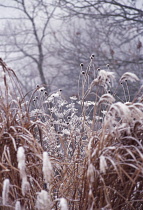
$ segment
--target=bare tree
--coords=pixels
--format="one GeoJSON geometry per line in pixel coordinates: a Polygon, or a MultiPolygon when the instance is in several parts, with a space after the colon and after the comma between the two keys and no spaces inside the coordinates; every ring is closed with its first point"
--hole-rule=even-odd
{"type": "MultiPolygon", "coordinates": [[[[60,59],[65,60],[65,64],[69,69],[69,74],[75,74],[79,68],[79,64],[82,62],[86,64],[89,62],[89,58],[92,53],[95,55],[95,68],[101,67],[102,68],[106,68],[106,64],[110,64],[111,70],[116,72],[120,76],[126,71],[131,71],[137,73],[140,78],[143,78],[143,74],[142,70],[143,66],[143,49],[142,45],[143,41],[142,34],[143,29],[142,25],[143,21],[143,12],[140,1],[133,1],[129,0],[122,2],[118,0],[100,0],[90,1],[84,0],[76,1],[72,1],[61,0],[60,3],[61,8],[67,13],[64,18],[69,20],[68,24],[70,28],[69,31],[63,33],[64,38],[61,46],[59,56],[64,57],[60,59]],[[77,22],[74,26],[69,24],[73,21],[77,22]]],[[[131,88],[135,90],[138,87],[132,86],[131,88]]]]}
{"type": "MultiPolygon", "coordinates": [[[[37,75],[36,70],[39,74],[42,84],[48,85],[49,88],[51,83],[54,76],[56,75],[55,72],[51,72],[49,78],[47,77],[48,75],[47,67],[49,58],[51,56],[50,49],[52,42],[51,34],[50,36],[54,15],[57,8],[57,1],[51,1],[51,3],[47,3],[47,1],[43,0],[35,0],[31,1],[25,0],[12,0],[8,2],[6,1],[2,4],[0,6],[3,10],[8,9],[13,16],[11,19],[8,15],[1,19],[6,19],[7,23],[5,26],[3,34],[4,34],[4,38],[1,47],[6,55],[13,60],[16,59],[19,64],[19,68],[22,68],[30,72],[31,76],[37,75]],[[27,70],[31,68],[31,71],[27,70]],[[4,41],[5,38],[5,43],[4,41]]],[[[22,74],[26,74],[23,71],[22,74]]]]}
{"type": "MultiPolygon", "coordinates": [[[[100,19],[99,25],[101,21],[105,22],[105,28],[104,30],[108,31],[108,38],[113,31],[112,36],[117,35],[119,34],[118,39],[119,39],[117,44],[121,46],[122,46],[127,43],[131,43],[133,41],[131,40],[136,40],[136,50],[141,50],[142,46],[143,23],[143,2],[139,1],[131,0],[122,1],[118,0],[98,0],[92,1],[84,0],[86,1],[80,0],[81,1],[73,0],[75,1],[60,0],[60,4],[62,9],[64,9],[67,13],[67,17],[77,17],[85,20],[86,19],[90,20],[90,21],[94,19],[98,22],[100,19]],[[123,39],[123,35],[124,33],[124,37],[123,39]]],[[[143,61],[143,55],[142,55],[138,57],[138,61],[142,63],[143,61]]],[[[111,37],[112,39],[115,37],[111,37]]],[[[113,50],[112,53],[114,53],[113,50]]]]}
{"type": "Polygon", "coordinates": [[[113,17],[113,21],[121,22],[122,21],[127,22],[131,21],[141,23],[142,25],[143,19],[143,9],[142,11],[143,2],[134,0],[126,0],[121,2],[120,0],[97,0],[93,1],[85,0],[79,0],[81,1],[76,0],[72,1],[73,2],[66,0],[59,0],[61,7],[71,12],[70,13],[70,14],[78,16],[90,17],[98,19],[104,18],[106,19],[109,17],[113,17]]]}

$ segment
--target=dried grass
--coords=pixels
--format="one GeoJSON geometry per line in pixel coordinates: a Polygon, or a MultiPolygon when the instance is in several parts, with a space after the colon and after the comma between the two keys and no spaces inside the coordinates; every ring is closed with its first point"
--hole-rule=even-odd
{"type": "MultiPolygon", "coordinates": [[[[4,62],[0,59],[0,65],[4,73],[1,79],[3,83],[1,88],[0,109],[0,193],[2,199],[3,186],[4,180],[9,180],[10,184],[7,203],[1,200],[0,209],[64,209],[64,207],[69,210],[116,209],[143,209],[143,124],[142,103],[136,98],[133,102],[129,103],[114,102],[114,98],[106,92],[108,85],[102,79],[103,87],[105,84],[105,90],[101,95],[97,89],[94,103],[89,103],[85,107],[86,98],[89,98],[93,87],[89,82],[87,71],[82,81],[83,84],[81,101],[81,116],[77,117],[75,104],[72,101],[67,107],[66,102],[61,109],[60,103],[64,103],[63,97],[59,93],[60,101],[55,97],[42,95],[44,90],[37,88],[33,93],[28,103],[26,101],[26,96],[23,95],[19,82],[13,70],[9,69],[4,62]],[[20,147],[24,148],[25,156],[25,172],[29,186],[25,194],[22,193],[22,178],[17,159],[17,152],[20,147]],[[98,124],[97,116],[99,115],[102,119],[99,129],[95,130],[95,124],[98,124]],[[48,158],[47,169],[45,158],[43,166],[43,154],[46,158],[46,150],[48,153],[48,158]],[[35,96],[38,92],[40,100],[35,102],[35,96]],[[17,89],[17,93],[13,94],[13,88],[17,89]],[[51,169],[47,175],[49,164],[51,169]],[[56,105],[51,107],[53,100],[56,105]],[[105,109],[105,116],[101,115],[105,109]],[[63,121],[61,116],[64,116],[65,121],[63,121]],[[32,108],[34,102],[35,109],[32,108]],[[92,119],[89,118],[93,115],[92,119]],[[42,203],[41,207],[38,206],[42,203]],[[66,107],[64,111],[63,107],[66,107]]],[[[110,84],[114,74],[104,72],[104,75],[109,76],[107,82],[110,84]]],[[[101,81],[101,72],[96,78],[101,81]]]]}

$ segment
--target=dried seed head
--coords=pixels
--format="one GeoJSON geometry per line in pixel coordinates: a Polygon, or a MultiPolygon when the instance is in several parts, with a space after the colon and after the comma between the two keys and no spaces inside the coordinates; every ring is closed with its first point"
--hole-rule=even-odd
{"type": "Polygon", "coordinates": [[[53,170],[52,167],[49,157],[47,152],[43,152],[43,168],[42,169],[45,181],[48,183],[50,182],[52,175],[53,170]]]}
{"type": "Polygon", "coordinates": [[[18,167],[20,170],[20,174],[21,178],[22,178],[26,176],[25,169],[26,168],[25,161],[25,152],[23,147],[22,146],[18,148],[17,155],[18,167]]]}
{"type": "Polygon", "coordinates": [[[95,56],[93,53],[90,57],[90,59],[93,59],[95,56]]]}
{"type": "Polygon", "coordinates": [[[20,176],[22,180],[22,184],[21,189],[22,187],[22,193],[24,197],[26,193],[30,188],[29,182],[27,181],[27,177],[25,169],[26,169],[25,158],[26,160],[25,156],[25,152],[23,147],[22,146],[18,148],[17,155],[18,167],[20,171],[20,176]]]}
{"type": "Polygon", "coordinates": [[[103,70],[100,70],[98,73],[98,75],[96,79],[94,80],[97,80],[99,85],[104,86],[106,88],[112,84],[115,78],[115,74],[116,73],[103,70]]]}
{"type": "Polygon", "coordinates": [[[128,80],[132,82],[138,81],[139,79],[136,74],[129,72],[125,72],[127,73],[124,73],[120,79],[120,82],[127,81],[128,80]]]}
{"type": "Polygon", "coordinates": [[[88,196],[89,195],[91,198],[93,196],[92,189],[90,189],[89,192],[88,196]]]}
{"type": "Polygon", "coordinates": [[[122,123],[127,123],[131,121],[131,112],[129,108],[126,104],[119,102],[112,104],[106,116],[110,122],[110,125],[112,121],[113,123],[115,119],[116,120],[119,116],[120,119],[121,117],[122,123]]]}
{"type": "Polygon", "coordinates": [[[110,94],[109,93],[107,94],[103,94],[100,99],[99,102],[100,103],[106,102],[107,103],[111,103],[115,102],[115,98],[110,94]]]}
{"type": "Polygon", "coordinates": [[[15,208],[15,210],[21,210],[21,208],[20,201],[16,201],[15,208]]]}
{"type": "Polygon", "coordinates": [[[87,174],[87,176],[90,181],[90,182],[94,182],[95,172],[95,168],[91,162],[88,167],[87,174]]]}
{"type": "Polygon", "coordinates": [[[28,181],[27,182],[27,177],[24,177],[22,180],[22,186],[21,187],[22,191],[22,195],[25,196],[27,192],[28,190],[29,192],[30,186],[30,185],[28,181]]]}
{"type": "Polygon", "coordinates": [[[37,197],[36,204],[36,208],[39,210],[51,210],[51,203],[52,205],[50,196],[47,191],[43,190],[40,192],[39,192],[37,197]]]}
{"type": "Polygon", "coordinates": [[[66,199],[64,198],[60,198],[60,206],[61,210],[68,210],[68,204],[66,199]]]}
{"type": "Polygon", "coordinates": [[[105,156],[101,155],[100,158],[100,172],[102,173],[106,173],[107,166],[107,162],[106,161],[105,156]]]}
{"type": "Polygon", "coordinates": [[[6,205],[8,202],[8,197],[10,185],[10,183],[9,179],[5,179],[3,183],[3,188],[2,195],[2,199],[3,205],[6,205]]]}
{"type": "Polygon", "coordinates": [[[38,89],[38,91],[43,92],[45,89],[45,87],[42,87],[38,89]]]}
{"type": "Polygon", "coordinates": [[[132,119],[141,120],[143,119],[143,114],[142,109],[143,111],[143,105],[139,103],[135,103],[133,104],[129,104],[129,106],[128,107],[131,113],[131,117],[132,119]]]}

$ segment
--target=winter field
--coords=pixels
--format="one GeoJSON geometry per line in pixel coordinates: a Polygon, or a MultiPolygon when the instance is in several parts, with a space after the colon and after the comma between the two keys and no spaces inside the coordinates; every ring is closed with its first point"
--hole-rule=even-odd
{"type": "Polygon", "coordinates": [[[77,86],[78,94],[66,99],[61,89],[51,93],[47,93],[46,86],[37,85],[34,90],[29,90],[28,94],[24,94],[21,84],[14,71],[5,64],[1,58],[0,63],[0,83],[1,87],[0,91],[0,209],[5,210],[11,209],[20,210],[61,210],[106,210],[110,209],[115,210],[139,210],[143,209],[143,98],[142,94],[143,86],[142,85],[132,98],[130,95],[130,85],[133,83],[138,83],[139,79],[134,73],[127,72],[122,75],[119,81],[116,81],[116,77],[115,73],[110,71],[110,65],[105,66],[105,70],[94,68],[94,55],[91,55],[88,67],[81,63],[79,67],[80,72],[77,86]],[[116,89],[119,85],[125,98],[121,99],[116,95],[116,89]],[[89,76],[91,71],[95,78],[91,81],[89,76]]]}

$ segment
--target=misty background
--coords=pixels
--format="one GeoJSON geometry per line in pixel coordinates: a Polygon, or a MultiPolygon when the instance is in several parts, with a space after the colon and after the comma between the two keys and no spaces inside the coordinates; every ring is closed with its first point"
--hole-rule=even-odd
{"type": "MultiPolygon", "coordinates": [[[[91,80],[94,79],[93,70],[100,68],[105,69],[115,72],[118,79],[125,72],[129,71],[137,74],[140,79],[139,83],[130,85],[130,94],[132,95],[138,88],[138,86],[143,84],[143,0],[94,0],[90,1],[86,0],[74,0],[70,1],[62,0],[0,0],[0,57],[13,69],[14,69],[20,80],[25,93],[40,84],[46,85],[49,93],[58,89],[62,89],[64,94],[68,96],[76,95],[78,80],[81,69],[80,63],[83,63],[82,71],[87,68],[90,62],[90,56],[94,54],[94,60],[90,69],[90,74],[91,80]]],[[[118,94],[122,97],[123,93],[119,83],[118,94]]]]}

